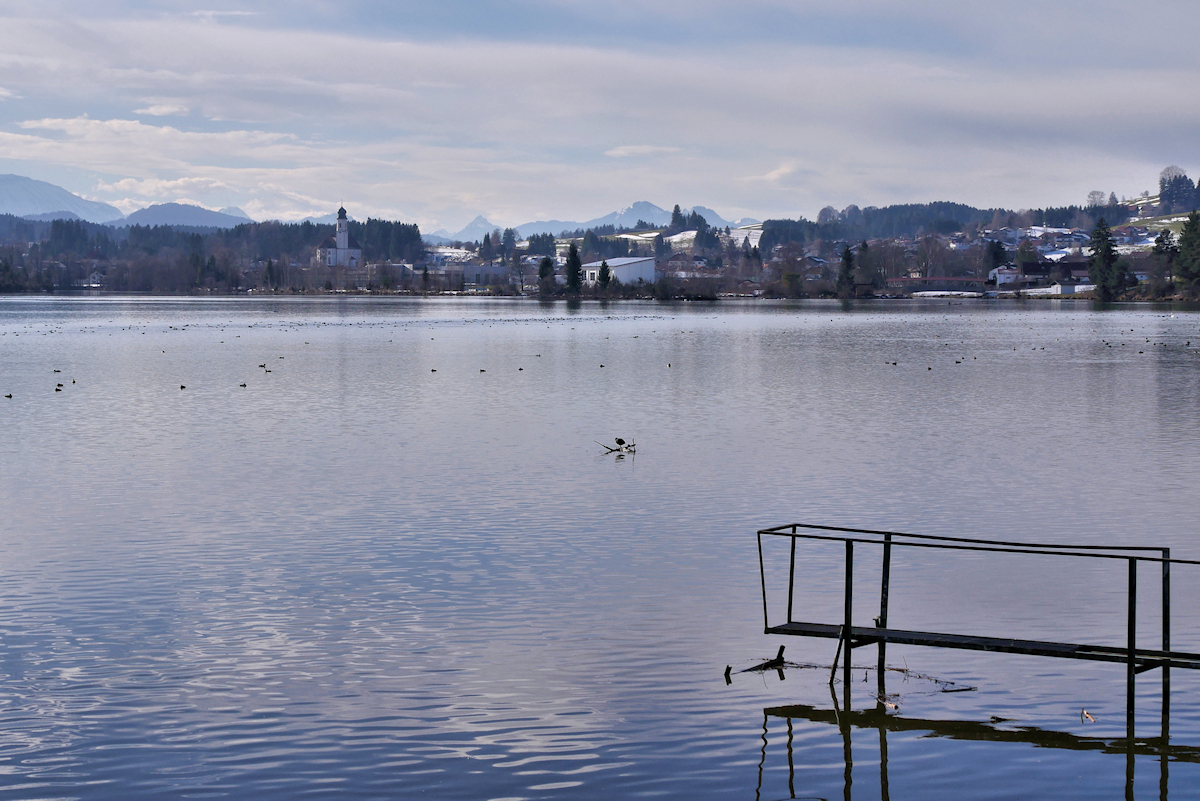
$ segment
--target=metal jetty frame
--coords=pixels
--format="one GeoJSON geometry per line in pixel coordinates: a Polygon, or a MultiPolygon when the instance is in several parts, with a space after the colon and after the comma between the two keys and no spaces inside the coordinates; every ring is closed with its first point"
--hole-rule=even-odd
{"type": "Polygon", "coordinates": [[[1130,801],[1134,799],[1134,758],[1157,758],[1159,769],[1159,801],[1168,801],[1169,767],[1170,762],[1200,764],[1200,748],[1194,746],[1113,740],[1033,727],[1003,728],[995,723],[960,720],[919,719],[890,714],[884,709],[840,710],[835,694],[832,709],[826,710],[806,705],[764,708],[756,798],[762,798],[768,743],[768,722],[781,719],[786,725],[787,778],[790,797],[796,798],[793,722],[837,725],[843,740],[843,775],[844,797],[849,799],[854,778],[854,761],[851,735],[852,729],[878,732],[878,764],[881,801],[890,799],[888,734],[918,733],[922,736],[964,741],[1030,745],[1039,748],[1118,755],[1124,754],[1126,759],[1124,797],[1130,801]]]}
{"type": "Polygon", "coordinates": [[[886,644],[890,643],[1123,663],[1126,669],[1127,737],[1132,744],[1134,737],[1136,675],[1160,668],[1162,681],[1162,737],[1165,744],[1169,736],[1170,668],[1200,669],[1200,654],[1171,650],[1171,603],[1170,574],[1172,565],[1200,565],[1200,561],[1170,558],[1170,548],[1017,543],[1004,541],[914,534],[796,523],[757,531],[765,633],[838,639],[830,681],[835,679],[839,656],[843,655],[843,709],[850,711],[852,649],[875,643],[878,647],[878,692],[884,694],[886,644]],[[888,609],[892,550],[897,547],[983,553],[1035,555],[1063,559],[1114,560],[1127,563],[1126,646],[1093,645],[907,630],[889,626],[888,609]],[[793,619],[797,542],[843,543],[845,554],[843,619],[836,623],[801,622],[793,619]],[[852,624],[854,547],[881,549],[882,573],[880,592],[880,613],[872,627],[852,624]],[[1161,567],[1162,649],[1137,648],[1137,573],[1141,562],[1161,567]],[[786,621],[772,625],[770,621],[763,537],[781,537],[790,539],[786,621]]]}

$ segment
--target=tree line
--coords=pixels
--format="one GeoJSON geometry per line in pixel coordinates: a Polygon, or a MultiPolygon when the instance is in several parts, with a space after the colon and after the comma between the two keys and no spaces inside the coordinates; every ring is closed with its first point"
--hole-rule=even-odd
{"type": "MultiPolygon", "coordinates": [[[[100,272],[106,289],[118,291],[184,292],[196,290],[229,291],[259,286],[282,289],[321,288],[330,278],[307,270],[317,247],[337,232],[333,224],[265,222],[244,224],[228,229],[175,226],[104,226],[78,220],[30,221],[9,215],[0,215],[0,258],[5,266],[0,271],[0,292],[39,291],[76,286],[100,272]]],[[[425,252],[418,225],[371,218],[364,222],[350,221],[350,235],[361,244],[364,259],[371,262],[400,261],[413,263],[423,261],[425,252]]]]}
{"type": "Polygon", "coordinates": [[[916,238],[924,235],[939,234],[946,235],[977,230],[1042,225],[1050,227],[1076,227],[1090,230],[1102,216],[1113,226],[1128,221],[1131,210],[1111,197],[1101,206],[1072,206],[1016,211],[1001,209],[979,209],[964,204],[941,202],[860,208],[851,204],[840,212],[829,206],[822,210],[815,222],[804,218],[764,220],[760,246],[764,252],[771,252],[775,246],[789,242],[806,243],[821,241],[857,241],[875,239],[916,238]]]}
{"type": "Polygon", "coordinates": [[[1089,278],[1096,286],[1096,296],[1105,302],[1129,295],[1139,284],[1134,272],[1143,265],[1149,278],[1143,294],[1152,297],[1166,297],[1181,292],[1192,300],[1200,296],[1200,212],[1192,210],[1177,237],[1167,227],[1160,232],[1150,253],[1137,261],[1118,255],[1111,228],[1105,220],[1101,219],[1092,233],[1090,241],[1091,254],[1088,260],[1089,278]]]}

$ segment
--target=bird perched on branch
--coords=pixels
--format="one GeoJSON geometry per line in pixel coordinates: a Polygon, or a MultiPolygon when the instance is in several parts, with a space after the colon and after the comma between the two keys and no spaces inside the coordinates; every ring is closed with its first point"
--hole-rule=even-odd
{"type": "Polygon", "coordinates": [[[619,437],[614,438],[616,447],[597,442],[596,444],[600,444],[609,453],[636,453],[636,444],[632,441],[627,441],[619,437]]]}

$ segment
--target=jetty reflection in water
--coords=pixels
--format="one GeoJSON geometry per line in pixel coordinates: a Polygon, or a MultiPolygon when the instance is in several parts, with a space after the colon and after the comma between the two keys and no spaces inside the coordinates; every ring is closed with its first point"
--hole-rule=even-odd
{"type": "Polygon", "coordinates": [[[882,702],[867,710],[841,709],[833,685],[830,685],[831,709],[823,709],[803,704],[764,708],[763,713],[762,742],[755,799],[763,799],[764,770],[767,766],[771,719],[783,719],[786,724],[786,745],[789,799],[806,799],[814,796],[796,794],[796,777],[794,743],[796,722],[837,726],[843,741],[843,797],[848,801],[851,797],[854,764],[851,731],[874,729],[878,732],[879,785],[881,801],[890,801],[890,787],[888,771],[888,733],[920,732],[925,736],[953,740],[1005,744],[1021,744],[1050,749],[1123,755],[1125,759],[1124,798],[1133,800],[1136,757],[1156,758],[1159,772],[1159,800],[1166,801],[1169,787],[1169,761],[1200,763],[1200,746],[1171,744],[1169,733],[1169,706],[1164,706],[1161,735],[1156,738],[1098,738],[1034,727],[1001,728],[1001,723],[959,720],[916,719],[890,713],[882,702]]]}

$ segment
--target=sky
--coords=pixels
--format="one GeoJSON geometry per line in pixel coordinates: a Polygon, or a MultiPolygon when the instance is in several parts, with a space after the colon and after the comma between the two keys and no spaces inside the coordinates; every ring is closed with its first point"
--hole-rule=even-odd
{"type": "Polygon", "coordinates": [[[242,209],[257,220],[328,214],[343,203],[354,218],[381,217],[419,223],[423,231],[458,230],[478,214],[501,226],[545,219],[587,220],[646,199],[662,207],[704,205],[727,218],[815,217],[821,208],[948,200],[984,207],[1024,208],[1083,203],[1092,189],[1130,197],[1156,188],[1160,169],[1177,163],[1194,176],[1199,168],[1200,5],[1193,0],[988,2],[972,0],[789,0],[505,0],[375,1],[101,0],[0,1],[0,170],[47,181],[128,212],[168,200],[242,209]]]}

